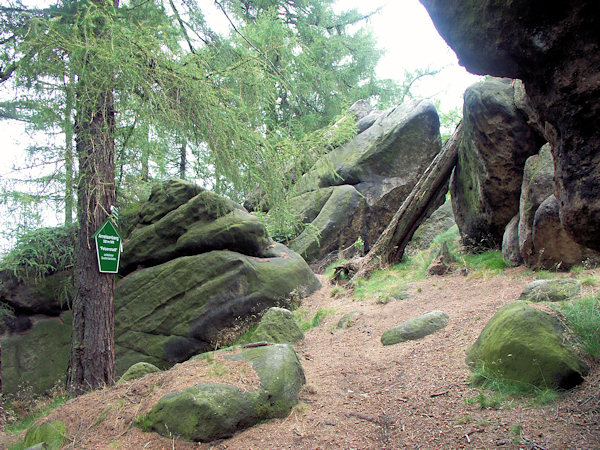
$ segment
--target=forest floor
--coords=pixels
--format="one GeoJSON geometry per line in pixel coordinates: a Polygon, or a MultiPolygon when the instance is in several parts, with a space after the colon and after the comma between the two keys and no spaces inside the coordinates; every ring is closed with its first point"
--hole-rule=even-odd
{"type": "MultiPolygon", "coordinates": [[[[270,448],[309,449],[342,448],[346,449],[413,448],[437,449],[454,448],[528,448],[533,449],[600,448],[600,371],[597,362],[588,361],[591,371],[584,383],[546,406],[536,406],[531,399],[498,399],[494,394],[471,386],[468,380],[470,372],[465,362],[465,351],[476,340],[484,326],[500,307],[516,299],[533,276],[522,269],[509,269],[502,275],[487,277],[471,277],[458,274],[428,278],[410,283],[407,299],[383,302],[372,299],[357,300],[350,296],[332,298],[330,282],[321,275],[323,288],[302,302],[302,308],[313,314],[320,310],[330,311],[319,326],[309,331],[296,349],[305,371],[306,384],[300,394],[300,402],[287,418],[269,421],[238,433],[232,438],[206,444],[196,444],[162,437],[154,433],[144,433],[130,424],[135,416],[146,411],[164,393],[201,382],[216,374],[186,362],[167,372],[152,375],[114,388],[97,391],[70,401],[52,412],[46,419],[65,421],[74,448],[164,449],[266,449],[270,448]],[[385,330],[410,318],[435,309],[445,311],[450,316],[447,327],[423,339],[385,347],[379,341],[385,330]],[[339,330],[335,326],[343,314],[360,310],[349,329],[339,330]]],[[[243,388],[252,388],[258,380],[235,377],[235,367],[224,375],[243,388]]],[[[0,445],[16,437],[4,435],[0,440],[0,445]]]]}

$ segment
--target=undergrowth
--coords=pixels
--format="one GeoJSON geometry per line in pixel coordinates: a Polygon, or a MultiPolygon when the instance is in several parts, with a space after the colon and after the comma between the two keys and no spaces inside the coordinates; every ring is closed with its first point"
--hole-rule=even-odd
{"type": "Polygon", "coordinates": [[[47,415],[52,411],[62,405],[72,398],[70,395],[62,390],[52,390],[49,396],[31,396],[30,398],[12,397],[8,396],[3,406],[6,422],[4,432],[11,434],[16,434],[26,430],[37,420],[47,415]]]}
{"type": "Polygon", "coordinates": [[[474,386],[481,388],[476,396],[466,400],[467,404],[476,404],[482,409],[495,409],[511,407],[513,402],[517,399],[524,398],[529,400],[532,405],[541,406],[549,404],[555,401],[560,395],[560,393],[550,388],[543,389],[533,385],[516,380],[508,380],[484,366],[480,366],[473,369],[468,381],[474,386]]]}
{"type": "Polygon", "coordinates": [[[558,312],[566,326],[571,333],[577,346],[587,355],[595,359],[600,358],[600,293],[591,295],[563,302],[552,307],[558,312]]]}
{"type": "Polygon", "coordinates": [[[75,225],[50,228],[41,228],[27,233],[21,236],[11,251],[3,257],[0,263],[0,271],[7,271],[20,281],[33,280],[39,281],[44,277],[52,273],[67,270],[73,267],[74,255],[74,245],[76,230],[75,225]]]}

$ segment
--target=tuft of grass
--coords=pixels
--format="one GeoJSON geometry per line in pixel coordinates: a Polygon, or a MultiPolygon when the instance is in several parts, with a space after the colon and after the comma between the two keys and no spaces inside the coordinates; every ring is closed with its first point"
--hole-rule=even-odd
{"type": "Polygon", "coordinates": [[[507,406],[516,399],[525,398],[533,405],[542,406],[553,403],[561,394],[549,388],[542,389],[533,385],[514,380],[509,380],[482,365],[474,368],[469,380],[472,385],[480,388],[480,392],[475,398],[482,409],[490,408],[497,409],[502,406],[507,406]],[[490,392],[488,397],[484,391],[490,392]]]}
{"type": "Polygon", "coordinates": [[[231,346],[233,346],[244,345],[252,342],[252,337],[257,328],[258,324],[256,324],[248,329],[245,333],[236,338],[231,344],[231,346]]]}
{"type": "Polygon", "coordinates": [[[347,295],[347,289],[342,286],[334,286],[330,291],[329,293],[330,297],[335,298],[339,298],[343,297],[347,295]]]}
{"type": "Polygon", "coordinates": [[[469,414],[463,414],[465,415],[455,418],[455,423],[458,424],[462,424],[462,425],[470,423],[473,419],[472,418],[469,414]]]}
{"type": "Polygon", "coordinates": [[[582,285],[583,286],[596,286],[600,285],[600,277],[598,274],[594,273],[592,274],[581,274],[576,277],[576,278],[582,285]]]}
{"type": "Polygon", "coordinates": [[[593,358],[598,359],[600,356],[600,294],[596,294],[588,296],[574,299],[554,306],[555,310],[561,315],[563,321],[574,337],[576,345],[586,354],[593,358]]]}
{"type": "Polygon", "coordinates": [[[334,275],[335,269],[335,267],[339,266],[349,261],[347,260],[349,259],[341,259],[336,261],[329,264],[323,273],[328,279],[332,279],[334,275]]]}
{"type": "Polygon", "coordinates": [[[464,265],[469,269],[469,277],[488,278],[497,275],[502,274],[508,265],[504,260],[501,251],[496,251],[492,250],[476,254],[466,254],[462,255],[461,259],[464,265]]]}
{"type": "Polygon", "coordinates": [[[325,308],[319,308],[316,312],[312,317],[313,318],[308,318],[309,312],[300,308],[294,311],[294,315],[295,319],[298,323],[300,328],[305,332],[317,327],[322,323],[323,319],[329,315],[336,313],[333,309],[325,308]]]}

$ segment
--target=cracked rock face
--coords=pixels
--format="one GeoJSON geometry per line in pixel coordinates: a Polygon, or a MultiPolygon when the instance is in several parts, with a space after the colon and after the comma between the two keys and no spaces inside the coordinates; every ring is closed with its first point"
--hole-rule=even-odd
{"type": "Polygon", "coordinates": [[[600,16],[597,12],[597,2],[570,0],[549,4],[538,0],[519,0],[508,2],[493,0],[420,0],[427,10],[441,35],[456,52],[462,65],[473,73],[521,79],[552,149],[555,166],[556,197],[560,208],[560,219],[567,233],[578,243],[600,251],[600,151],[600,129],[597,125],[600,114],[600,16]]]}

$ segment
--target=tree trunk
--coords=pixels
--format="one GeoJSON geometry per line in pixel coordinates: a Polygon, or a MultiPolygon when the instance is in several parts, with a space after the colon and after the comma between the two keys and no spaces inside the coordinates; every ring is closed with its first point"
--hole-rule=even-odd
{"type": "Polygon", "coordinates": [[[419,225],[429,217],[443,202],[448,189],[448,182],[458,157],[458,147],[462,138],[463,132],[461,123],[425,172],[410,194],[405,200],[367,255],[363,258],[351,261],[337,269],[353,276],[354,279],[368,277],[375,270],[400,262],[402,258],[406,247],[419,225]]]}
{"type": "Polygon", "coordinates": [[[114,137],[115,122],[112,92],[101,95],[101,103],[92,108],[84,106],[82,117],[78,117],[76,128],[76,149],[79,160],[80,179],[77,186],[79,230],[75,246],[75,297],[73,303],[73,335],[70,378],[70,389],[77,394],[106,385],[114,385],[115,375],[114,334],[114,308],[113,301],[114,275],[99,272],[93,233],[102,225],[115,201],[115,150],[114,137]]]}
{"type": "MultiPolygon", "coordinates": [[[[77,115],[75,128],[76,148],[79,164],[79,181],[77,185],[78,208],[77,212],[79,227],[75,247],[75,296],[73,302],[73,322],[71,364],[69,376],[69,388],[73,393],[78,394],[107,385],[113,385],[115,380],[114,325],[114,275],[99,272],[93,233],[101,226],[115,203],[115,114],[113,92],[108,90],[98,92],[97,85],[80,82],[76,89],[76,107],[77,115]]],[[[94,56],[90,53],[85,61],[86,70],[90,71],[88,80],[110,76],[110,74],[95,71],[102,70],[94,64],[94,56]]],[[[104,37],[105,29],[97,29],[97,37],[104,37]]],[[[101,5],[106,0],[92,0],[101,5]]],[[[113,0],[113,5],[118,6],[118,0],[113,0]]]]}
{"type": "Polygon", "coordinates": [[[180,178],[185,180],[186,173],[187,157],[187,141],[184,139],[182,139],[180,150],[179,167],[179,176],[180,178]]]}

